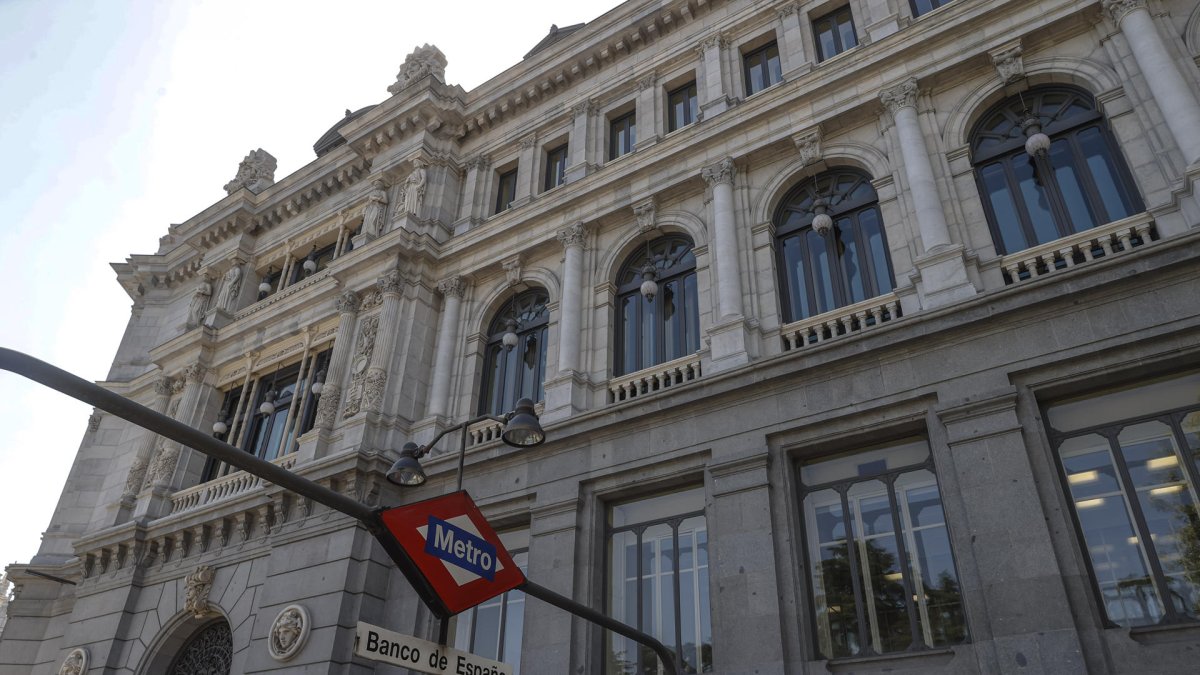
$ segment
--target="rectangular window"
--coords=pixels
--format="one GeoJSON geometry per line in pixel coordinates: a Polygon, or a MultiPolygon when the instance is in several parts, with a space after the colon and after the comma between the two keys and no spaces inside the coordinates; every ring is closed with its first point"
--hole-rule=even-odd
{"type": "Polygon", "coordinates": [[[509,208],[516,195],[517,169],[515,168],[498,175],[496,197],[494,213],[501,213],[509,208]]]}
{"type": "Polygon", "coordinates": [[[568,145],[565,143],[547,151],[546,158],[546,166],[543,190],[549,190],[563,184],[567,165],[568,149],[568,145]]]}
{"type": "Polygon", "coordinates": [[[336,244],[330,244],[322,248],[313,247],[309,254],[296,260],[293,264],[288,285],[295,283],[327,267],[329,263],[333,260],[336,244]],[[312,272],[308,272],[304,267],[305,262],[311,259],[314,264],[314,268],[312,272]]]}
{"type": "Polygon", "coordinates": [[[760,48],[744,54],[743,59],[746,93],[749,96],[778,83],[782,80],[781,65],[777,43],[773,41],[760,48]]]}
{"type": "Polygon", "coordinates": [[[933,10],[948,4],[953,0],[910,0],[910,4],[914,17],[918,17],[933,10]]]}
{"type": "Polygon", "coordinates": [[[853,453],[806,463],[800,466],[806,547],[810,570],[818,649],[823,659],[944,646],[962,642],[968,637],[958,578],[928,444],[924,439],[911,439],[853,453]]]}
{"type": "Polygon", "coordinates": [[[1107,621],[1126,627],[1190,621],[1200,618],[1200,515],[1197,511],[1197,488],[1200,484],[1200,372],[1053,405],[1045,409],[1048,431],[1087,557],[1094,586],[1107,621]]]}
{"type": "Polygon", "coordinates": [[[845,6],[815,20],[813,25],[819,60],[822,61],[858,45],[850,6],[845,6]]]}
{"type": "MultiPolygon", "coordinates": [[[[609,512],[608,535],[609,546],[608,605],[609,615],[652,635],[673,650],[682,672],[712,672],[712,635],[709,599],[708,547],[703,487],[613,506],[609,512]]],[[[662,673],[656,654],[636,642],[609,632],[606,637],[607,675],[645,675],[662,673]]]]}
{"type": "Polygon", "coordinates": [[[634,110],[610,120],[609,131],[609,160],[614,159],[633,151],[636,140],[636,115],[634,110]]]}
{"type": "Polygon", "coordinates": [[[668,131],[675,131],[696,121],[699,111],[698,106],[696,82],[692,81],[685,85],[668,93],[668,131]]]}
{"type": "MultiPolygon", "coordinates": [[[[525,596],[521,590],[513,590],[491,599],[456,616],[453,632],[455,648],[489,659],[503,662],[512,666],[514,675],[520,675],[521,648],[522,644],[525,596]]],[[[523,572],[527,569],[528,559],[529,533],[525,530],[498,533],[502,543],[512,556],[514,561],[523,572]]]]}

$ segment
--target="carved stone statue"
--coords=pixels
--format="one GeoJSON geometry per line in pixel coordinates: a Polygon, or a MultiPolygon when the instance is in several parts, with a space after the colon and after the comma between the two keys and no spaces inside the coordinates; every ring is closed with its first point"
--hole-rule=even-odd
{"type": "Polygon", "coordinates": [[[269,153],[260,148],[250,152],[239,165],[237,173],[233,179],[223,187],[229,195],[244,187],[256,194],[274,184],[274,172],[277,167],[277,160],[269,153]]]}
{"type": "Polygon", "coordinates": [[[384,229],[386,208],[388,203],[386,185],[383,180],[377,179],[372,182],[372,191],[368,194],[363,221],[362,232],[372,237],[376,237],[382,234],[384,229]]]}
{"type": "Polygon", "coordinates": [[[402,214],[417,215],[423,202],[426,188],[427,177],[426,164],[418,159],[415,163],[415,167],[406,180],[402,214]]]}
{"type": "Polygon", "coordinates": [[[208,599],[215,576],[215,571],[211,566],[201,565],[185,577],[186,592],[185,597],[185,610],[196,618],[203,618],[211,613],[208,599]]]}
{"type": "Polygon", "coordinates": [[[59,675],[82,675],[86,672],[89,660],[87,651],[82,648],[75,648],[71,650],[58,671],[59,675]]]}
{"type": "Polygon", "coordinates": [[[271,657],[279,661],[286,661],[299,652],[307,638],[310,630],[310,623],[307,612],[301,605],[289,605],[279,613],[272,624],[268,645],[268,650],[271,657]]]}
{"type": "Polygon", "coordinates": [[[407,56],[397,75],[396,82],[388,87],[389,93],[396,94],[412,84],[430,75],[444,82],[444,77],[447,60],[444,54],[435,46],[427,44],[417,48],[407,56]]]}
{"type": "Polygon", "coordinates": [[[221,292],[219,300],[219,307],[231,313],[236,311],[241,288],[243,272],[240,265],[233,265],[225,274],[223,278],[221,292]]]}
{"type": "Polygon", "coordinates": [[[203,279],[194,292],[188,309],[187,322],[187,328],[193,328],[199,326],[203,321],[204,316],[208,308],[208,304],[213,291],[211,283],[207,279],[203,279]]]}

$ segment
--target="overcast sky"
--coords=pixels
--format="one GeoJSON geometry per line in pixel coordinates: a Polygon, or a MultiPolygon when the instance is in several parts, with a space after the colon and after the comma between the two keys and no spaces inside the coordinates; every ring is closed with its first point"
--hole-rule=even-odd
{"type": "MultiPolygon", "coordinates": [[[[135,253],[153,253],[170,223],[181,222],[225,196],[222,188],[249,150],[261,147],[278,158],[277,181],[313,160],[312,145],[344,112],[383,100],[405,56],[421,43],[435,44],[448,56],[447,81],[471,89],[516,62],[556,24],[563,26],[594,19],[617,4],[617,0],[482,2],[310,2],[274,0],[141,1],[135,0],[0,0],[0,211],[4,219],[0,226],[0,346],[21,350],[93,381],[105,378],[132,306],[109,265],[135,253]]],[[[0,565],[28,561],[37,550],[86,427],[90,407],[6,372],[0,372],[0,565]]]]}

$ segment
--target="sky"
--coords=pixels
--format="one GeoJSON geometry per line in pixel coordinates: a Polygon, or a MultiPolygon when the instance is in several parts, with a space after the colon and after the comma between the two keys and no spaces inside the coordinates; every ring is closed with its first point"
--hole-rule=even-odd
{"type": "MultiPolygon", "coordinates": [[[[90,380],[104,380],[128,319],[132,300],[118,285],[110,265],[136,253],[153,253],[169,224],[182,222],[225,196],[222,189],[248,151],[262,147],[278,159],[277,181],[315,159],[311,146],[346,111],[384,100],[405,56],[424,42],[436,45],[448,56],[446,80],[470,90],[514,64],[548,32],[552,23],[563,26],[595,19],[617,4],[617,0],[482,2],[308,2],[297,0],[71,0],[0,0],[0,249],[6,253],[0,264],[0,346],[25,352],[90,380]]],[[[0,370],[0,549],[0,566],[29,560],[37,551],[86,428],[90,406],[0,370]]]]}

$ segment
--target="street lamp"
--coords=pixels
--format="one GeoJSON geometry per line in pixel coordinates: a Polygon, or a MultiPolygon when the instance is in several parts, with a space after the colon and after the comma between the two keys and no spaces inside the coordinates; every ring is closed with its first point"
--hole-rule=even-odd
{"type": "Polygon", "coordinates": [[[505,424],[500,438],[508,445],[519,448],[536,446],[545,441],[545,433],[540,425],[532,399],[523,398],[518,401],[514,410],[504,416],[482,415],[465,421],[441,431],[431,442],[422,446],[409,442],[404,445],[397,460],[387,472],[386,477],[389,482],[404,487],[421,486],[426,480],[426,475],[418,460],[429,453],[439,440],[450,432],[462,430],[457,472],[457,491],[462,490],[462,478],[467,440],[467,429],[480,421],[491,420],[505,424]]]}

